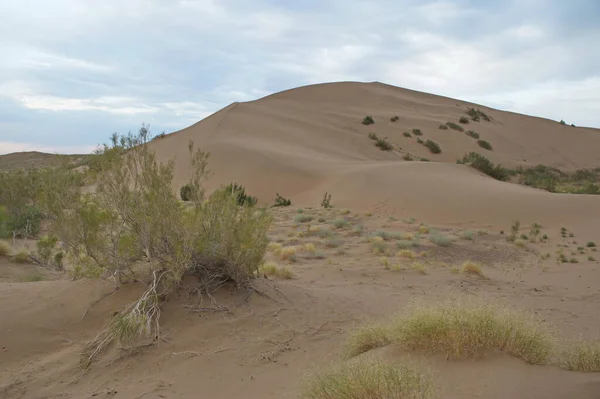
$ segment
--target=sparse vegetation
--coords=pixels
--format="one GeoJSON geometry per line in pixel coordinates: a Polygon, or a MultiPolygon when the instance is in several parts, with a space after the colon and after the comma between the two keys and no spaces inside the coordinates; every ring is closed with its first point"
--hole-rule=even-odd
{"type": "Polygon", "coordinates": [[[413,156],[409,153],[407,153],[403,155],[403,160],[408,161],[413,161],[413,156]]]}
{"type": "Polygon", "coordinates": [[[339,218],[334,220],[330,223],[337,229],[341,229],[346,227],[349,225],[349,221],[345,218],[339,218]]]}
{"type": "Polygon", "coordinates": [[[406,315],[395,321],[391,341],[410,350],[444,354],[449,358],[455,359],[481,357],[486,350],[493,349],[502,351],[533,364],[543,364],[547,362],[553,350],[553,340],[542,325],[536,322],[533,316],[503,308],[489,301],[466,299],[457,299],[438,304],[419,304],[412,307],[406,315]]]}
{"type": "Polygon", "coordinates": [[[416,271],[422,274],[427,274],[427,271],[424,265],[420,263],[416,262],[415,262],[411,264],[411,269],[416,271]]]}
{"type": "Polygon", "coordinates": [[[375,144],[376,147],[383,151],[389,151],[393,150],[393,145],[390,143],[385,139],[383,139],[377,138],[375,144]]]}
{"type": "Polygon", "coordinates": [[[484,140],[478,140],[477,142],[480,147],[490,151],[492,150],[492,147],[490,143],[484,140]]]}
{"type": "Polygon", "coordinates": [[[448,126],[444,124],[440,124],[442,125],[439,125],[439,129],[442,130],[448,130],[448,126]]]}
{"type": "Polygon", "coordinates": [[[0,241],[0,257],[5,257],[10,255],[11,251],[11,246],[7,243],[3,241],[0,241]]]}
{"type": "Polygon", "coordinates": [[[257,198],[253,196],[246,194],[245,188],[241,185],[235,182],[233,182],[220,189],[230,194],[236,201],[239,206],[253,206],[257,204],[257,198]]]}
{"type": "Polygon", "coordinates": [[[382,324],[378,324],[366,324],[359,327],[354,331],[351,334],[346,342],[344,352],[345,357],[349,358],[354,357],[374,349],[385,346],[391,343],[391,340],[389,332],[390,326],[382,324]]]}
{"type": "Polygon", "coordinates": [[[463,124],[467,124],[469,123],[469,119],[465,116],[461,116],[459,119],[459,123],[463,124]]]}
{"type": "Polygon", "coordinates": [[[291,269],[287,266],[281,267],[276,264],[277,263],[272,262],[268,262],[258,268],[260,273],[266,276],[272,276],[283,279],[292,279],[294,275],[291,269]]]}
{"type": "Polygon", "coordinates": [[[430,399],[435,397],[437,392],[432,377],[409,367],[387,364],[377,360],[364,360],[345,364],[330,371],[315,373],[305,384],[302,398],[308,399],[348,399],[409,398],[430,399]]]}
{"type": "Polygon", "coordinates": [[[413,137],[412,136],[409,132],[403,132],[403,136],[409,138],[413,137]]]}
{"type": "Polygon", "coordinates": [[[362,124],[366,125],[370,125],[375,123],[374,119],[370,116],[365,116],[362,122],[362,124]]]}
{"type": "Polygon", "coordinates": [[[418,136],[422,136],[422,134],[423,134],[421,130],[417,128],[413,129],[412,130],[413,135],[418,136]]]}
{"type": "Polygon", "coordinates": [[[397,116],[395,116],[391,118],[390,119],[391,122],[395,122],[399,120],[399,117],[397,116]]]}
{"type": "Polygon", "coordinates": [[[300,223],[305,223],[309,222],[313,220],[313,217],[309,215],[302,214],[298,214],[294,219],[295,222],[300,223]]]}
{"type": "Polygon", "coordinates": [[[475,233],[472,231],[464,231],[461,236],[463,239],[473,241],[474,239],[475,233]]]}
{"type": "Polygon", "coordinates": [[[500,165],[495,165],[485,157],[479,154],[474,152],[470,152],[464,156],[462,160],[457,163],[468,165],[493,178],[502,181],[507,181],[510,176],[510,171],[500,165]]]}
{"type": "Polygon", "coordinates": [[[475,139],[479,139],[480,137],[479,133],[476,132],[472,130],[468,130],[470,131],[465,132],[466,135],[470,137],[475,139]]]}
{"type": "Polygon", "coordinates": [[[31,259],[30,254],[27,250],[23,249],[14,254],[11,259],[15,262],[23,264],[27,263],[31,263],[31,259]]]}
{"type": "Polygon", "coordinates": [[[590,242],[587,242],[586,246],[589,248],[593,248],[596,247],[596,243],[592,241],[588,241],[590,242]]]}
{"type": "Polygon", "coordinates": [[[464,274],[476,275],[482,278],[486,277],[483,272],[481,268],[481,266],[474,262],[470,261],[466,261],[462,264],[461,271],[464,274]]]}
{"type": "Polygon", "coordinates": [[[428,139],[425,143],[424,145],[429,149],[431,153],[436,154],[438,154],[442,152],[441,149],[437,143],[433,141],[428,139]]]}
{"type": "Polygon", "coordinates": [[[417,143],[420,144],[424,144],[424,142],[421,138],[417,138],[417,143]]]}
{"type": "Polygon", "coordinates": [[[283,207],[290,206],[292,201],[283,197],[278,193],[276,193],[276,198],[273,206],[276,207],[283,207]]]}
{"type": "Polygon", "coordinates": [[[457,131],[462,132],[464,131],[464,128],[460,125],[450,121],[446,123],[446,124],[449,128],[457,131]]]}
{"type": "Polygon", "coordinates": [[[378,138],[377,134],[372,132],[368,134],[368,138],[372,140],[377,140],[378,138]]]}
{"type": "Polygon", "coordinates": [[[572,345],[561,353],[559,363],[563,368],[574,371],[595,372],[600,372],[600,342],[591,342],[579,341],[572,345]]]}
{"type": "Polygon", "coordinates": [[[486,114],[478,108],[477,109],[473,108],[468,108],[467,113],[471,118],[471,120],[478,122],[480,118],[488,122],[490,122],[491,121],[487,114],[486,114]]]}
{"type": "Polygon", "coordinates": [[[326,192],[320,206],[326,209],[332,208],[331,199],[331,194],[329,194],[326,192]]]}
{"type": "Polygon", "coordinates": [[[443,247],[448,247],[452,245],[453,240],[449,237],[440,233],[432,233],[434,234],[430,234],[428,238],[430,242],[434,243],[436,245],[443,247]]]}

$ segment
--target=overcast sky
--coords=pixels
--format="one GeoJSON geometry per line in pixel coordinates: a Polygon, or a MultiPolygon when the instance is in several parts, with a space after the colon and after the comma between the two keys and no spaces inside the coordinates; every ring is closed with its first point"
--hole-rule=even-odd
{"type": "Polygon", "coordinates": [[[431,1],[401,0],[65,0],[1,0],[0,5],[0,153],[28,150],[56,152],[88,152],[112,133],[137,130],[142,123],[149,123],[153,132],[181,130],[234,101],[252,100],[277,91],[307,84],[344,80],[377,81],[480,103],[497,108],[541,116],[587,126],[600,127],[600,0],[431,1]]]}

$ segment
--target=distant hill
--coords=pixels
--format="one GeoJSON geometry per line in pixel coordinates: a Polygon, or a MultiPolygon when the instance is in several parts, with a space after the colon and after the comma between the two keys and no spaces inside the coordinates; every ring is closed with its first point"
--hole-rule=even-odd
{"type": "Polygon", "coordinates": [[[0,171],[19,169],[24,169],[46,167],[60,164],[65,161],[75,165],[82,163],[89,155],[85,154],[61,155],[63,154],[52,154],[34,151],[29,152],[22,152],[12,153],[4,155],[0,155],[0,171]]]}

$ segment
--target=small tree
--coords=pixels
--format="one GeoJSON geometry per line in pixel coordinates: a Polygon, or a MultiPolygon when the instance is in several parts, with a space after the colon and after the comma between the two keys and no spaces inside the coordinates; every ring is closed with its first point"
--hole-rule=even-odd
{"type": "Polygon", "coordinates": [[[326,192],[323,199],[321,203],[321,207],[328,209],[332,207],[331,202],[331,194],[329,194],[326,192]]]}

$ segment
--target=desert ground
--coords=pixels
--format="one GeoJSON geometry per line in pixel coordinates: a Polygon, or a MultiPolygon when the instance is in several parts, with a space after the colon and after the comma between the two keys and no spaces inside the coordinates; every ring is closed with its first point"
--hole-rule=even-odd
{"type": "MultiPolygon", "coordinates": [[[[600,372],[566,370],[560,359],[561,350],[579,340],[600,341],[600,251],[600,195],[553,193],[508,181],[498,181],[469,166],[455,163],[472,150],[507,168],[529,167],[541,164],[567,171],[600,167],[600,130],[502,111],[457,100],[375,83],[342,82],[297,88],[250,102],[233,104],[190,127],[150,142],[160,160],[175,159],[174,191],[184,184],[189,175],[185,161],[189,140],[210,153],[209,166],[213,173],[206,186],[210,190],[230,181],[239,182],[264,205],[272,204],[277,192],[293,202],[290,207],[274,208],[265,268],[251,288],[239,290],[224,285],[211,303],[199,303],[192,289],[182,288],[164,307],[161,319],[163,336],[156,345],[124,349],[114,348],[84,372],[80,362],[83,345],[97,334],[111,314],[136,298],[145,287],[139,282],[118,287],[111,280],[70,279],[64,274],[0,255],[0,398],[300,398],[311,373],[343,362],[348,340],[360,325],[381,322],[404,311],[414,301],[433,303],[458,296],[477,299],[526,312],[548,330],[556,347],[545,364],[531,364],[502,350],[486,351],[483,356],[455,360],[438,354],[411,351],[390,342],[355,356],[416,365],[434,375],[438,398],[600,398],[600,372]],[[483,150],[473,138],[460,131],[439,127],[466,115],[467,108],[480,108],[491,120],[469,121],[463,129],[475,131],[494,148],[483,150]],[[372,133],[392,144],[392,151],[381,151],[368,136],[372,133]],[[442,150],[436,155],[416,140],[433,140],[442,150]],[[320,207],[325,192],[331,194],[332,209],[320,207]],[[513,240],[507,240],[515,221],[521,222],[513,240]],[[375,123],[363,125],[363,117],[371,115],[375,123]]],[[[14,250],[35,245],[34,241],[16,240],[14,250]]]]}

